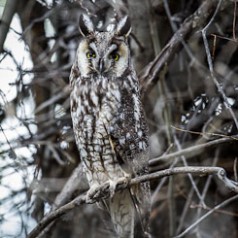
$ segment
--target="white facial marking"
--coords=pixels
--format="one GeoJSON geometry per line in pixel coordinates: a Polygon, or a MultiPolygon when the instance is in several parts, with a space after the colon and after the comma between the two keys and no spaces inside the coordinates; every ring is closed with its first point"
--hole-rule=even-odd
{"type": "Polygon", "coordinates": [[[122,75],[127,68],[128,66],[129,53],[128,46],[124,43],[123,42],[120,46],[118,51],[120,56],[119,60],[115,62],[115,69],[116,67],[115,72],[117,77],[123,76],[122,75]]]}
{"type": "Polygon", "coordinates": [[[88,58],[87,58],[86,54],[88,50],[88,44],[86,40],[82,40],[79,45],[77,53],[77,57],[78,63],[79,71],[82,77],[87,77],[90,71],[89,66],[88,58]]]}

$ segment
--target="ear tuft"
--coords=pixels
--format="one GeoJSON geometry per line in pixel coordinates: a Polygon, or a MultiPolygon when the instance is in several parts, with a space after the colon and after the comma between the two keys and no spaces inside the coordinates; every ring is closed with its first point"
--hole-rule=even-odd
{"type": "Polygon", "coordinates": [[[94,32],[94,25],[92,21],[89,17],[88,15],[83,14],[80,16],[79,23],[79,29],[82,35],[85,36],[86,36],[94,32]]]}
{"type": "Polygon", "coordinates": [[[115,33],[119,36],[123,36],[128,37],[131,31],[131,25],[130,20],[128,16],[126,16],[122,18],[119,22],[117,26],[116,31],[115,33]]]}

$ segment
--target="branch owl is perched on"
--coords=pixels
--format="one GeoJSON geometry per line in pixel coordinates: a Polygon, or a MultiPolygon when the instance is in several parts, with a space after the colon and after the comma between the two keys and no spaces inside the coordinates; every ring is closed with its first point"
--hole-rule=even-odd
{"type": "MultiPolygon", "coordinates": [[[[93,23],[87,15],[80,16],[80,30],[83,36],[79,44],[74,65],[71,70],[70,81],[72,90],[71,95],[71,112],[75,136],[81,159],[86,173],[90,188],[87,194],[89,198],[94,194],[95,187],[107,181],[111,184],[112,189],[120,178],[133,177],[146,173],[148,154],[148,131],[141,104],[138,79],[132,65],[127,39],[131,29],[128,17],[124,17],[117,25],[114,30],[107,32],[97,32],[93,23]]],[[[136,223],[142,227],[140,237],[147,235],[148,214],[150,207],[150,191],[148,183],[144,183],[126,190],[120,191],[113,193],[111,197],[102,201],[102,202],[109,211],[118,237],[123,238],[134,237],[134,228],[136,223]]]]}

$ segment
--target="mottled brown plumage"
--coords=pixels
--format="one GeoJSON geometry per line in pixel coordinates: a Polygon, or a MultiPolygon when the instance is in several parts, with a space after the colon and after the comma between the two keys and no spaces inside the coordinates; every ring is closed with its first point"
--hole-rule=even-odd
{"type": "MultiPolygon", "coordinates": [[[[88,194],[89,199],[94,192],[95,187],[107,181],[111,183],[112,188],[120,178],[128,178],[137,176],[147,172],[148,148],[148,131],[141,103],[138,79],[131,63],[130,52],[127,41],[127,37],[130,32],[130,25],[127,17],[122,19],[114,30],[107,32],[97,32],[92,22],[87,16],[83,15],[80,19],[80,30],[84,37],[80,40],[75,62],[71,70],[70,81],[72,90],[71,95],[71,112],[76,142],[78,147],[90,187],[88,194]]],[[[134,231],[135,223],[143,223],[144,232],[147,228],[148,213],[150,206],[150,197],[149,184],[145,183],[134,187],[129,190],[117,192],[110,198],[105,201],[108,205],[110,213],[117,235],[124,238],[134,237],[134,231]]]]}

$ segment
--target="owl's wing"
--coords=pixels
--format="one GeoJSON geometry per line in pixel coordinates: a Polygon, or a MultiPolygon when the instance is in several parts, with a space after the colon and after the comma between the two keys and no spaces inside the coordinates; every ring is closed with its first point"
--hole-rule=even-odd
{"type": "MultiPolygon", "coordinates": [[[[110,125],[109,137],[117,160],[124,171],[128,173],[133,177],[141,176],[148,173],[149,146],[148,135],[148,128],[145,121],[144,111],[143,111],[140,100],[140,96],[136,88],[128,88],[121,89],[120,93],[121,99],[120,103],[121,105],[118,110],[116,115],[110,125]]],[[[148,225],[151,203],[150,186],[149,182],[146,183],[138,184],[130,188],[131,199],[132,199],[136,212],[136,217],[137,229],[134,231],[148,231],[148,225]]]]}
{"type": "Polygon", "coordinates": [[[131,94],[127,90],[123,90],[121,94],[121,103],[123,106],[118,110],[117,114],[111,124],[108,133],[112,146],[115,152],[116,157],[119,164],[124,165],[129,167],[131,171],[135,176],[144,174],[148,172],[147,168],[147,164],[149,157],[149,149],[148,128],[145,122],[144,112],[142,108],[140,108],[139,116],[135,115],[135,111],[132,106],[134,102],[131,94]]]}
{"type": "MultiPolygon", "coordinates": [[[[133,203],[135,208],[136,213],[135,222],[136,226],[135,233],[135,237],[140,234],[149,234],[149,219],[151,208],[151,200],[150,183],[148,182],[143,183],[132,186],[129,190],[131,197],[133,203]]],[[[111,143],[113,144],[114,148],[115,155],[118,162],[121,166],[124,171],[128,173],[128,172],[134,177],[140,176],[148,173],[148,167],[147,165],[149,157],[149,150],[143,151],[142,152],[133,154],[133,151],[127,152],[131,148],[127,148],[129,144],[127,144],[127,147],[117,146],[114,145],[118,144],[118,140],[111,136],[111,143]]]]}

